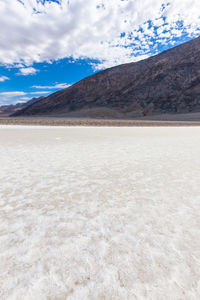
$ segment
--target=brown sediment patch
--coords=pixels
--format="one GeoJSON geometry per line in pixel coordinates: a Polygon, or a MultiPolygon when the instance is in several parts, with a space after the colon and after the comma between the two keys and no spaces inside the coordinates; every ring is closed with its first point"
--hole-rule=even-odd
{"type": "Polygon", "coordinates": [[[65,118],[58,118],[50,117],[52,118],[42,117],[36,117],[18,118],[0,117],[0,125],[23,125],[56,126],[106,126],[123,127],[151,126],[149,127],[158,126],[200,126],[200,121],[177,121],[157,120],[123,120],[101,119],[89,119],[69,118],[71,119],[65,118]]]}

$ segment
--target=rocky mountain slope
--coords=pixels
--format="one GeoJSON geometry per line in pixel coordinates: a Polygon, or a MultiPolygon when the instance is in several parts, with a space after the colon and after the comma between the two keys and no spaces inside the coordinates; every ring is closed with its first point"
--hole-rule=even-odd
{"type": "Polygon", "coordinates": [[[34,103],[40,100],[45,97],[35,97],[30,100],[26,102],[14,104],[0,106],[0,116],[8,116],[15,113],[20,111],[21,110],[34,103]]]}
{"type": "Polygon", "coordinates": [[[184,113],[200,111],[200,37],[157,55],[136,63],[125,64],[102,71],[84,79],[77,83],[63,90],[57,92],[39,101],[16,113],[15,116],[24,115],[22,116],[41,115],[67,116],[92,117],[133,118],[139,116],[144,116],[167,113],[184,113]]]}

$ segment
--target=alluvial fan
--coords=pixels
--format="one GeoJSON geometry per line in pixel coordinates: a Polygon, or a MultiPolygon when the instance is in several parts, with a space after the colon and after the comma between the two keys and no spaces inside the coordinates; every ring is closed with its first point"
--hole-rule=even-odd
{"type": "Polygon", "coordinates": [[[72,128],[58,128],[1,126],[0,131],[0,284],[0,299],[82,299],[128,299],[200,299],[200,214],[200,157],[200,128],[72,128]]]}

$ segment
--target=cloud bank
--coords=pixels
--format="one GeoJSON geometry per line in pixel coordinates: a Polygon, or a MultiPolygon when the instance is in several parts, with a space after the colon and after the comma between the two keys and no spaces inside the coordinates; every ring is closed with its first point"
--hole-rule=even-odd
{"type": "Polygon", "coordinates": [[[180,36],[195,37],[200,34],[200,0],[194,0],[171,0],[167,1],[157,0],[60,0],[55,1],[35,0],[0,0],[0,64],[5,65],[23,64],[29,68],[20,70],[21,74],[26,75],[31,66],[35,62],[49,62],[63,58],[69,57],[75,59],[83,59],[87,58],[98,62],[94,64],[94,68],[99,69],[115,65],[126,62],[135,61],[145,58],[157,52],[160,44],[173,45],[180,36]]]}

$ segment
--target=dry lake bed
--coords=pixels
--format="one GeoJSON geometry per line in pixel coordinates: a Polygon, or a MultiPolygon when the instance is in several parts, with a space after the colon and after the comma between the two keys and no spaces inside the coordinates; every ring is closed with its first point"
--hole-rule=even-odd
{"type": "Polygon", "coordinates": [[[157,300],[180,300],[200,299],[200,127],[101,127],[57,127],[9,126],[1,125],[0,130],[0,300],[65,300],[112,300],[148,299],[157,300]]]}

